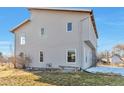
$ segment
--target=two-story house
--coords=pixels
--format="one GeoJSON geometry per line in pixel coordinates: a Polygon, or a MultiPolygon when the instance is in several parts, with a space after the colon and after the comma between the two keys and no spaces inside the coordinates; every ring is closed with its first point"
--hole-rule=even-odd
{"type": "Polygon", "coordinates": [[[82,69],[85,69],[95,65],[96,61],[96,57],[97,41],[98,36],[94,19],[93,12],[92,10],[80,9],[70,9],[50,8],[29,8],[30,14],[30,18],[26,20],[17,26],[12,29],[11,32],[13,32],[15,36],[15,56],[20,55],[18,54],[23,53],[31,59],[31,64],[30,62],[29,67],[47,68],[45,67],[49,64],[50,64],[52,68],[59,68],[59,66],[67,66],[78,67],[82,69]]]}

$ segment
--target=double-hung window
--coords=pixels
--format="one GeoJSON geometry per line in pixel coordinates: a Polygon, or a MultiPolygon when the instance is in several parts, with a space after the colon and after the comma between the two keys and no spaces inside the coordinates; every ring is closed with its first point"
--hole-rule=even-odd
{"type": "Polygon", "coordinates": [[[20,43],[21,45],[25,45],[26,41],[26,39],[25,34],[22,34],[20,38],[20,43]]]}
{"type": "Polygon", "coordinates": [[[41,36],[43,36],[45,32],[44,33],[44,28],[41,28],[41,36]]]}
{"type": "Polygon", "coordinates": [[[76,62],[76,50],[68,50],[67,53],[67,62],[76,62]]]}
{"type": "Polygon", "coordinates": [[[43,51],[40,51],[40,62],[43,62],[43,51]]]}
{"type": "Polygon", "coordinates": [[[72,32],[72,24],[73,23],[69,22],[67,24],[67,32],[72,32]]]}

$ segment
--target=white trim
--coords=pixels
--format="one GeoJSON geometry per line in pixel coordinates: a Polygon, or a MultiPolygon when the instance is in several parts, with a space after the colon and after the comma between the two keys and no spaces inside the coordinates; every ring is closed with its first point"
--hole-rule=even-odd
{"type": "Polygon", "coordinates": [[[72,8],[74,9],[70,8],[64,8],[60,7],[62,8],[56,7],[34,7],[30,8],[27,9],[39,9],[43,10],[41,9],[45,10],[49,9],[47,10],[55,10],[64,11],[62,10],[66,11],[70,11],[83,12],[92,12],[92,10],[90,9],[81,9],[77,8],[79,9],[74,8],[76,9],[72,8]]]}
{"type": "Polygon", "coordinates": [[[66,63],[70,63],[73,64],[77,62],[77,49],[75,48],[70,48],[70,49],[66,49],[66,63]],[[74,49],[75,53],[75,62],[68,62],[68,51],[70,50],[71,51],[72,50],[73,51],[74,49]]]}
{"type": "Polygon", "coordinates": [[[25,45],[26,42],[25,41],[26,37],[25,39],[25,36],[21,36],[20,39],[20,45],[25,45]]]}
{"type": "Polygon", "coordinates": [[[67,22],[66,25],[66,32],[73,32],[73,23],[71,22],[67,22]],[[68,23],[72,23],[72,30],[70,31],[68,31],[68,23]]]}
{"type": "Polygon", "coordinates": [[[21,33],[20,38],[20,45],[23,46],[26,44],[26,34],[25,33],[21,33]]]}

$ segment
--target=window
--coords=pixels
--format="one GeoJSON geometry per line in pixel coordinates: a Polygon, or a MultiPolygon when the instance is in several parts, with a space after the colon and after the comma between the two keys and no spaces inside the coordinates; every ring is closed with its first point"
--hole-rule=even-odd
{"type": "Polygon", "coordinates": [[[43,62],[43,53],[44,52],[40,51],[40,62],[43,62]]]}
{"type": "Polygon", "coordinates": [[[72,23],[70,22],[68,23],[67,24],[67,32],[71,32],[72,30],[72,23]]]}
{"type": "Polygon", "coordinates": [[[68,50],[67,53],[67,62],[75,62],[76,60],[76,51],[74,50],[68,50]]]}
{"type": "Polygon", "coordinates": [[[21,40],[20,43],[21,45],[25,45],[25,36],[21,36],[21,40]]]}
{"type": "Polygon", "coordinates": [[[44,35],[44,28],[41,28],[41,35],[44,35]]]}

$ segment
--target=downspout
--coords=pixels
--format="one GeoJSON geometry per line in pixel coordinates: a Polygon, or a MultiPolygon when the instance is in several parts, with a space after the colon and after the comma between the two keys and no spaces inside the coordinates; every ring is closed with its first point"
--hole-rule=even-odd
{"type": "Polygon", "coordinates": [[[82,65],[83,67],[82,60],[82,55],[83,57],[82,50],[82,22],[80,20],[79,25],[79,47],[81,51],[80,52],[80,63],[81,61],[80,66],[81,64],[80,69],[81,71],[82,69],[82,65]]]}

